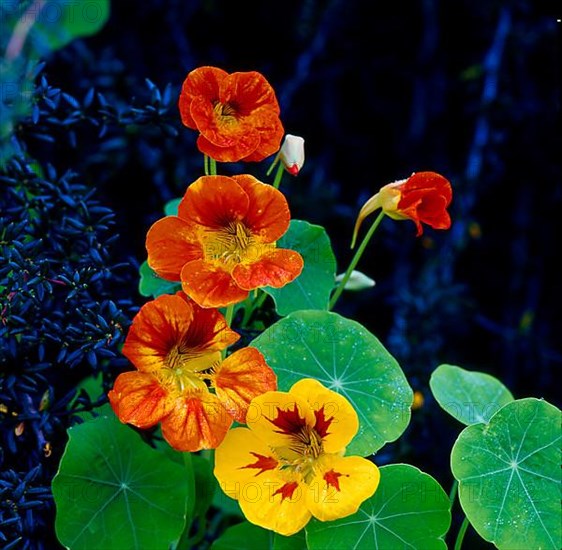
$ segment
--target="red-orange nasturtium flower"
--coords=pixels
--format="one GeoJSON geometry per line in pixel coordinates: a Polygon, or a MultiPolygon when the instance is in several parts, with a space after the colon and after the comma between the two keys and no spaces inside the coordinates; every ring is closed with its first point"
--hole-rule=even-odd
{"type": "Polygon", "coordinates": [[[231,429],[215,453],[215,474],[223,491],[230,497],[237,499],[244,514],[250,522],[288,537],[302,529],[313,516],[322,521],[333,520],[355,513],[363,501],[372,496],[378,487],[380,476],[377,466],[367,459],[356,456],[343,457],[345,449],[358,430],[358,418],[354,409],[344,397],[328,389],[315,379],[303,379],[293,385],[289,392],[267,392],[255,398],[250,404],[246,418],[247,427],[231,429]]]}
{"type": "Polygon", "coordinates": [[[120,420],[140,428],[149,428],[160,422],[163,436],[171,446],[180,451],[194,451],[216,447],[221,442],[234,420],[244,422],[249,402],[256,396],[276,388],[276,376],[257,349],[250,347],[242,348],[221,361],[221,351],[239,339],[239,335],[228,327],[223,316],[217,310],[200,308],[179,291],[176,295],[163,295],[145,304],[136,315],[129,331],[122,351],[138,370],[119,374],[109,395],[110,403],[120,420]]]}
{"type": "Polygon", "coordinates": [[[249,175],[203,176],[190,185],[179,205],[177,216],[168,216],[156,222],[148,232],[146,242],[149,266],[162,278],[182,282],[182,288],[193,300],[203,307],[222,307],[245,300],[251,290],[264,286],[281,287],[295,279],[302,272],[303,260],[300,254],[292,250],[276,248],[276,241],[287,231],[290,221],[290,213],[286,199],[281,192],[249,175]]]}
{"type": "Polygon", "coordinates": [[[280,109],[273,88],[260,72],[237,72],[230,74],[219,68],[206,66],[195,69],[188,74],[183,84],[179,100],[179,108],[183,125],[201,132],[196,143],[201,152],[218,161],[226,162],[249,161],[260,161],[279,150],[284,131],[282,124],[279,118],[280,109]]]}
{"type": "Polygon", "coordinates": [[[363,205],[357,218],[354,230],[353,242],[355,242],[359,228],[365,217],[381,207],[386,215],[396,220],[411,220],[417,225],[417,237],[423,233],[422,222],[436,229],[448,229],[451,224],[450,216],[446,210],[452,199],[452,190],[450,182],[440,174],[433,172],[418,172],[404,180],[400,180],[384,186],[363,205]]]}

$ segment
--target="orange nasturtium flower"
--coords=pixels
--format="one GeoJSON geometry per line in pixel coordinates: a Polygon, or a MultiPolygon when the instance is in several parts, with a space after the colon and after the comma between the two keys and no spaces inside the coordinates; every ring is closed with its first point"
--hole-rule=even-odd
{"type": "Polygon", "coordinates": [[[276,248],[275,242],[289,229],[290,215],[287,201],[281,192],[249,175],[203,176],[190,185],[179,205],[177,216],[167,216],[156,222],[148,232],[146,242],[149,266],[161,277],[168,280],[181,281],[184,292],[202,307],[221,307],[242,301],[248,296],[250,290],[266,286],[281,287],[295,279],[302,272],[303,260],[300,254],[292,250],[276,248]]]}
{"type": "Polygon", "coordinates": [[[365,217],[381,207],[386,215],[396,220],[411,220],[417,225],[417,236],[422,235],[423,229],[421,224],[424,223],[436,229],[448,229],[451,224],[450,216],[446,210],[452,199],[452,190],[450,182],[440,174],[433,172],[416,172],[407,179],[394,182],[384,186],[363,205],[357,218],[354,230],[353,243],[355,242],[359,228],[365,217]]]}
{"type": "Polygon", "coordinates": [[[264,76],[257,72],[237,72],[230,74],[219,68],[205,66],[195,69],[188,74],[183,84],[179,100],[179,108],[183,125],[200,132],[197,142],[199,151],[220,162],[260,161],[279,150],[284,131],[282,124],[279,118],[280,109],[273,89],[264,76]]]}
{"type": "Polygon", "coordinates": [[[345,517],[356,512],[363,501],[372,496],[377,488],[380,476],[377,466],[367,459],[356,456],[343,457],[345,449],[358,430],[358,418],[354,409],[344,397],[328,389],[315,379],[303,379],[293,385],[288,393],[273,391],[258,396],[250,403],[246,419],[247,427],[231,429],[215,453],[215,474],[224,492],[238,501],[243,512],[250,522],[286,536],[292,535],[305,526],[312,516],[324,521],[345,517]]]}
{"type": "Polygon", "coordinates": [[[163,295],[143,305],[135,317],[124,344],[123,353],[138,370],[120,374],[108,396],[114,411],[121,421],[142,428],[152,427],[160,421],[163,435],[171,446],[180,451],[194,451],[216,447],[222,440],[234,420],[244,422],[249,402],[256,396],[276,388],[276,377],[258,350],[250,347],[242,348],[221,361],[221,351],[238,340],[240,336],[228,327],[223,316],[217,310],[200,308],[180,291],[175,295],[163,295]]]}

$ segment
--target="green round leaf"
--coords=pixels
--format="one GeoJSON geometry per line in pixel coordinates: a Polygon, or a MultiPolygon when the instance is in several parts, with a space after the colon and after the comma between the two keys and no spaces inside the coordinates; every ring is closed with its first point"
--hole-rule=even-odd
{"type": "Polygon", "coordinates": [[[501,549],[526,548],[559,549],[561,545],[560,486],[560,458],[559,443],[562,437],[560,428],[561,422],[560,411],[552,405],[539,399],[530,398],[509,402],[491,418],[488,424],[476,424],[463,429],[452,450],[451,461],[452,472],[459,483],[459,496],[462,507],[471,524],[484,539],[491,542],[501,549]]]}
{"type": "Polygon", "coordinates": [[[358,414],[360,425],[358,433],[347,448],[347,454],[366,456],[377,451],[388,442],[397,439],[404,431],[409,423],[413,393],[399,365],[374,335],[358,323],[331,312],[319,311],[298,311],[275,323],[254,340],[252,344],[260,350],[277,375],[279,390],[286,391],[301,378],[315,378],[327,387],[341,394],[348,399],[358,414]]]}
{"type": "Polygon", "coordinates": [[[469,371],[452,365],[445,364],[439,366],[432,374],[429,382],[432,393],[439,404],[444,410],[462,423],[468,425],[479,423],[486,423],[502,406],[514,400],[512,394],[498,379],[486,373],[469,371]]]}
{"type": "Polygon", "coordinates": [[[331,548],[352,548],[356,550],[378,550],[401,549],[446,550],[446,545],[443,539],[451,524],[450,502],[448,497],[437,481],[427,474],[412,466],[403,464],[385,466],[380,468],[380,484],[375,494],[361,505],[357,513],[341,519],[329,522],[322,522],[315,519],[311,520],[305,530],[309,550],[323,550],[331,548]]]}
{"type": "Polygon", "coordinates": [[[242,549],[249,550],[267,550],[273,548],[273,532],[262,528],[248,522],[244,522],[228,528],[211,546],[211,550],[238,550],[242,549]]]}
{"type": "Polygon", "coordinates": [[[167,550],[170,543],[179,538],[186,520],[186,505],[193,495],[193,487],[189,487],[187,471],[184,467],[170,460],[162,453],[150,448],[130,427],[121,424],[110,411],[107,416],[102,416],[69,429],[69,440],[59,468],[52,485],[57,512],[55,526],[59,541],[72,550],[97,548],[158,549],[167,550]]]}
{"type": "Polygon", "coordinates": [[[294,311],[306,309],[312,309],[327,310],[331,291],[334,289],[335,279],[336,262],[329,238],[323,227],[298,220],[292,220],[288,231],[277,243],[277,247],[290,249],[299,252],[304,260],[304,268],[299,277],[292,282],[279,289],[268,287],[262,289],[273,298],[278,315],[284,316],[294,311]]]}
{"type": "Polygon", "coordinates": [[[75,38],[93,35],[101,29],[109,18],[110,10],[110,0],[50,0],[43,4],[42,8],[36,10],[27,16],[35,18],[30,34],[31,42],[35,51],[40,55],[63,47],[75,38]]]}
{"type": "Polygon", "coordinates": [[[164,294],[174,294],[179,290],[181,290],[181,283],[165,280],[160,277],[151,269],[146,261],[144,261],[139,268],[140,279],[139,284],[139,292],[142,296],[154,298],[164,294]]]}

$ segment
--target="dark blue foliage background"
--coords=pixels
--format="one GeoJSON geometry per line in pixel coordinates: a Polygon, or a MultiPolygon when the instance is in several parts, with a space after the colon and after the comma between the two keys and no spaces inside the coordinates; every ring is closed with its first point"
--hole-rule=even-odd
{"type": "MultiPolygon", "coordinates": [[[[65,445],[65,429],[76,420],[75,412],[93,406],[85,394],[76,401],[72,389],[88,375],[101,373],[106,387],[126,365],[117,352],[134,312],[146,300],[138,294],[137,267],[145,258],[144,237],[166,202],[183,194],[187,185],[202,174],[202,158],[195,146],[196,134],[181,125],[175,103],[186,72],[200,65],[214,65],[230,71],[259,70],[277,90],[285,131],[305,137],[307,161],[298,178],[285,177],[283,185],[295,217],[326,226],[342,272],[351,258],[349,243],[355,217],[362,203],[384,184],[422,170],[435,170],[453,182],[452,229],[443,233],[429,229],[417,239],[413,223],[385,220],[358,268],[376,280],[376,287],[360,294],[344,294],[335,310],[359,321],[376,334],[400,362],[414,388],[426,397],[404,437],[374,458],[379,463],[405,461],[422,468],[450,488],[449,451],[461,427],[439,410],[428,391],[429,374],[442,362],[497,375],[518,398],[536,395],[560,406],[556,380],[562,364],[561,279],[555,264],[560,252],[562,191],[560,157],[560,25],[555,12],[529,0],[368,2],[360,0],[313,0],[276,2],[201,0],[113,0],[111,18],[98,35],[74,42],[47,58],[37,78],[35,112],[16,128],[17,146],[45,169],[40,177],[19,155],[2,170],[0,197],[0,285],[12,289],[2,294],[0,334],[2,338],[1,373],[0,534],[12,548],[56,548],[49,485],[65,445]],[[22,198],[22,184],[35,190],[32,203],[22,198]],[[52,402],[48,408],[38,408],[45,391],[52,402]],[[14,430],[23,420],[26,432],[17,437],[14,430]],[[51,456],[45,456],[45,442],[52,446],[51,456]]],[[[265,180],[267,164],[218,166],[223,173],[248,171],[265,180]]],[[[469,533],[466,544],[477,547],[477,537],[469,533]]]]}

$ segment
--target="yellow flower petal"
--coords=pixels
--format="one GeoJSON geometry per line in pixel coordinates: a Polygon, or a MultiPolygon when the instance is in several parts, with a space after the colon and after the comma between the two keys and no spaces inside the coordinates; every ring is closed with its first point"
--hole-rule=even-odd
{"type": "Polygon", "coordinates": [[[313,426],[322,439],[324,453],[337,453],[343,451],[358,431],[359,424],[357,414],[347,399],[334,391],[328,389],[315,379],[302,379],[293,385],[289,391],[290,395],[306,400],[313,412],[315,419],[313,426]]]}
{"type": "Polygon", "coordinates": [[[275,450],[278,455],[289,460],[298,456],[290,450],[294,443],[295,435],[301,433],[303,426],[313,427],[316,421],[313,411],[307,401],[301,397],[284,392],[269,391],[253,399],[249,406],[246,417],[246,424],[261,441],[266,442],[269,447],[275,450]]]}
{"type": "Polygon", "coordinates": [[[375,464],[362,457],[343,457],[336,455],[326,455],[319,460],[314,477],[309,483],[306,495],[306,503],[307,507],[315,517],[322,521],[328,521],[348,516],[356,512],[361,504],[375,493],[379,483],[380,477],[379,470],[375,464]]]}
{"type": "Polygon", "coordinates": [[[311,516],[305,504],[306,487],[299,476],[286,470],[280,470],[280,463],[267,444],[263,442],[248,428],[236,428],[229,431],[221,445],[216,449],[214,473],[223,492],[230,497],[238,500],[242,510],[248,521],[287,536],[297,532],[307,523],[311,516]]]}

